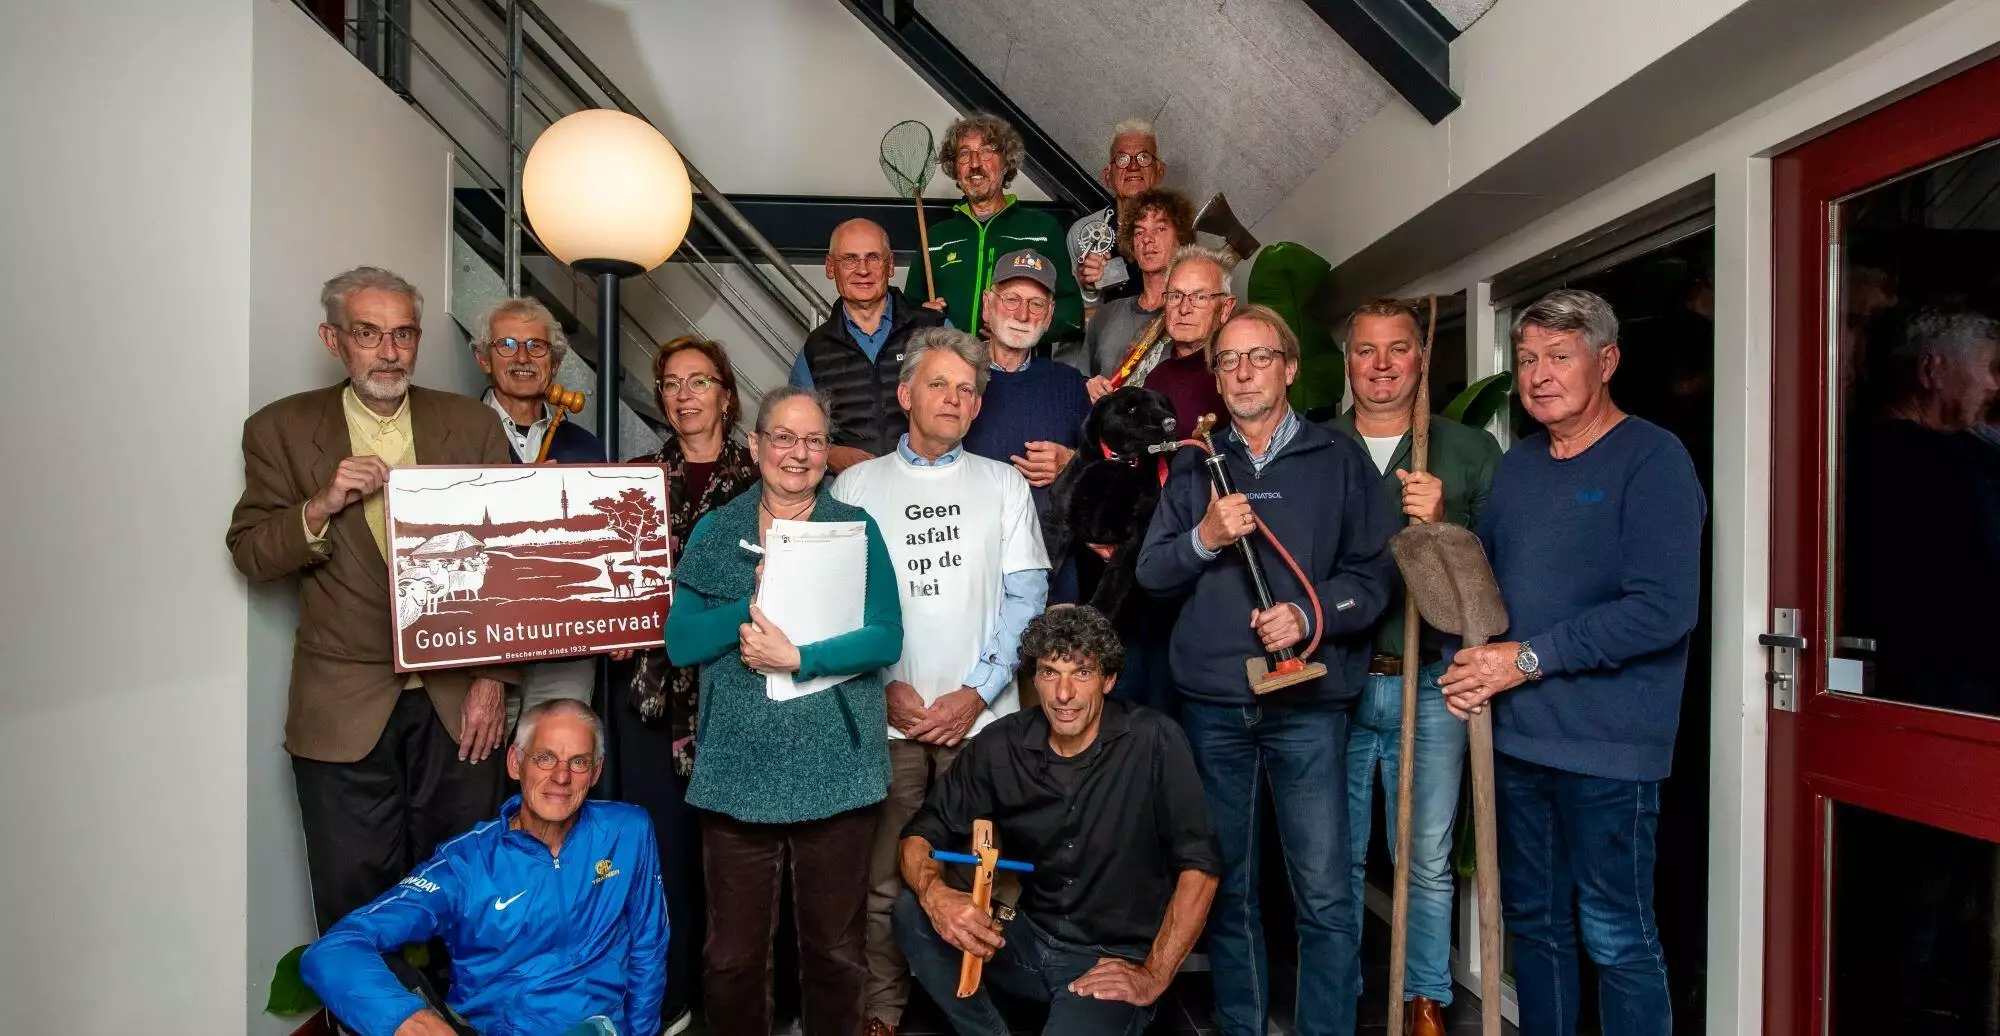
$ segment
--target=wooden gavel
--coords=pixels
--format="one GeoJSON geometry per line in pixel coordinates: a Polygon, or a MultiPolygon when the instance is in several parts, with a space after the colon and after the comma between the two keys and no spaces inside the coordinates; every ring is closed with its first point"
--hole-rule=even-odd
{"type": "Polygon", "coordinates": [[[555,407],[555,411],[543,436],[535,463],[545,463],[556,432],[568,414],[580,412],[585,402],[585,397],[582,393],[568,389],[559,383],[552,382],[545,397],[548,403],[555,407]]]}

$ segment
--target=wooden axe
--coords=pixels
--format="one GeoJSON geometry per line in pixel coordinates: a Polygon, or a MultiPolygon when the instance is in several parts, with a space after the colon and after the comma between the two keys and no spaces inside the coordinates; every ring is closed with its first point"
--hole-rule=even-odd
{"type": "MultiPolygon", "coordinates": [[[[1465,648],[1478,647],[1507,629],[1509,617],[1482,543],[1474,533],[1460,526],[1441,523],[1412,526],[1391,538],[1390,549],[1403,576],[1407,595],[1414,600],[1423,620],[1439,630],[1461,636],[1465,648]]],[[[1482,1028],[1483,1036],[1501,1036],[1501,929],[1491,702],[1469,718],[1469,754],[1473,785],[1477,887],[1480,929],[1482,1028]]]]}

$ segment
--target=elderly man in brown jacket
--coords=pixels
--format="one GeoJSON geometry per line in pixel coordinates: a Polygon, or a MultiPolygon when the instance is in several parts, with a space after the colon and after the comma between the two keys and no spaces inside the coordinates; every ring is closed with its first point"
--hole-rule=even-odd
{"type": "Polygon", "coordinates": [[[350,374],[343,383],[279,399],[250,416],[244,427],[245,486],[226,537],[236,567],[254,582],[301,577],[301,606],[290,685],[285,747],[292,756],[316,913],[321,931],[383,892],[431,856],[437,844],[498,811],[504,775],[498,757],[488,759],[505,735],[504,683],[519,682],[513,670],[485,668],[398,674],[392,663],[392,599],[386,562],[383,493],[390,468],[416,464],[508,464],[508,445],[490,410],[469,398],[410,386],[420,335],[422,296],[409,282],[385,270],[363,266],[335,277],[323,286],[321,340],[350,374]]]}

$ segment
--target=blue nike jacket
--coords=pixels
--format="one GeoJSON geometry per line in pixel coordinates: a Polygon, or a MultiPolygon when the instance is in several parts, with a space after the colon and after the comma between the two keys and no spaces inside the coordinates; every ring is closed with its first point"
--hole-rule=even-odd
{"type": "Polygon", "coordinates": [[[558,853],[508,824],[519,807],[518,795],[503,806],[499,816],[442,845],[433,858],[375,901],[342,919],[305,951],[301,975],[335,1016],[362,1036],[391,1036],[402,1022],[427,1004],[394,978],[380,955],[441,936],[451,955],[452,976],[448,1005],[485,1036],[558,1034],[592,1015],[608,1017],[620,1034],[651,1036],[659,1031],[669,934],[653,828],[642,808],[622,803],[587,801],[558,853]]]}

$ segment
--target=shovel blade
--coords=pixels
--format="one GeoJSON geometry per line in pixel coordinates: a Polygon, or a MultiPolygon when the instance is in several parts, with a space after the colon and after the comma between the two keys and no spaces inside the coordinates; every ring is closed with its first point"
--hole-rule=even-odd
{"type": "Polygon", "coordinates": [[[1434,628],[1479,642],[1502,633],[1509,626],[1505,606],[1480,539],[1465,527],[1445,523],[1413,525],[1391,537],[1390,548],[1422,618],[1434,628]]]}

